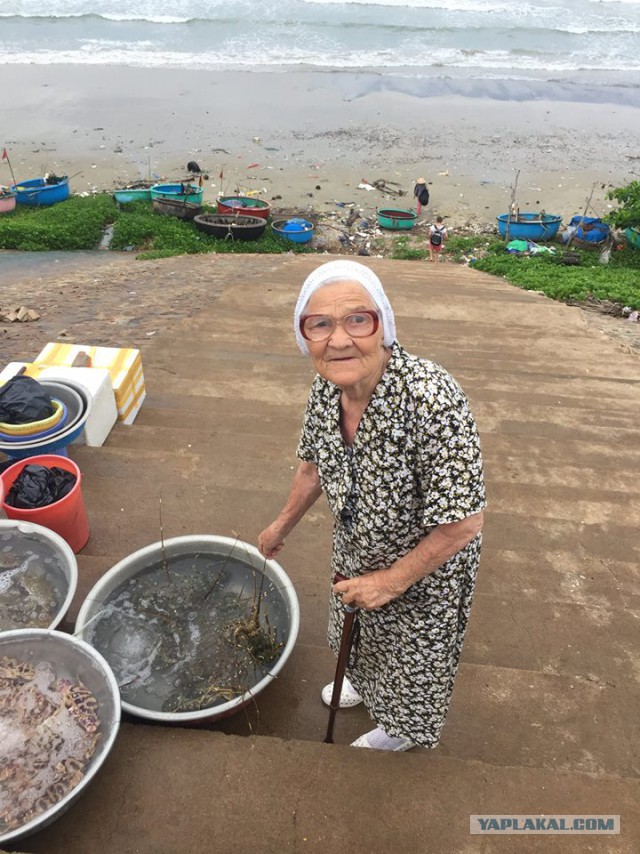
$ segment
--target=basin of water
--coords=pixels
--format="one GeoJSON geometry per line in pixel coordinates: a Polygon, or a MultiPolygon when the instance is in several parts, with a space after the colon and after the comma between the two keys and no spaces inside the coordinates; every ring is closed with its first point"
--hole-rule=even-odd
{"type": "Polygon", "coordinates": [[[97,583],[83,604],[78,617],[78,634],[106,657],[119,685],[124,709],[134,715],[166,722],[216,720],[238,711],[267,686],[284,665],[295,644],[299,622],[299,606],[293,585],[277,562],[265,560],[253,546],[226,537],[198,536],[176,538],[149,546],[124,559],[97,583]]]}

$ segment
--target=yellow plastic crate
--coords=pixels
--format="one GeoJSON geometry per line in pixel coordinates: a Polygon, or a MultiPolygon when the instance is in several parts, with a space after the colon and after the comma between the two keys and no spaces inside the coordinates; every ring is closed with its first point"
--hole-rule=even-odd
{"type": "MultiPolygon", "coordinates": [[[[107,369],[110,375],[118,412],[118,420],[126,424],[132,424],[144,401],[146,393],[140,350],[130,348],[113,348],[49,342],[34,360],[34,366],[44,366],[48,367],[63,366],[70,367],[78,354],[85,354],[91,359],[91,367],[107,369]]],[[[28,367],[26,373],[31,373],[28,367]]]]}

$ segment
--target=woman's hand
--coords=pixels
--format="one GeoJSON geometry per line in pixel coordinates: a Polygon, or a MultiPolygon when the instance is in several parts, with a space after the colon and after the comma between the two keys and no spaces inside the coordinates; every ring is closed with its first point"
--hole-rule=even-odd
{"type": "Polygon", "coordinates": [[[336,583],[333,587],[333,591],[339,596],[343,604],[349,606],[366,610],[374,610],[385,605],[405,592],[405,588],[399,588],[388,568],[370,572],[361,576],[336,583]]]}
{"type": "Polygon", "coordinates": [[[285,506],[274,522],[258,535],[258,548],[265,558],[275,557],[282,549],[285,543],[285,537],[289,535],[303,516],[322,493],[317,466],[313,463],[301,461],[295,473],[289,497],[285,506]]]}
{"type": "Polygon", "coordinates": [[[258,548],[262,555],[267,558],[272,558],[279,554],[285,543],[284,533],[281,525],[276,520],[258,535],[258,548]]]}

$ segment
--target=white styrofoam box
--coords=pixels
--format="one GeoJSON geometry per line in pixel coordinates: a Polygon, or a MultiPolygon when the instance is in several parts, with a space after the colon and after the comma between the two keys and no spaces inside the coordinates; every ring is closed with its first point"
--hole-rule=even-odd
{"type": "Polygon", "coordinates": [[[0,373],[0,386],[9,380],[25,367],[28,375],[38,379],[70,379],[82,384],[92,397],[92,409],[81,434],[74,443],[97,447],[103,445],[118,416],[114,391],[112,387],[110,375],[108,369],[79,367],[75,368],[62,366],[45,368],[30,363],[10,362],[0,373]]]}
{"type": "Polygon", "coordinates": [[[43,369],[38,375],[37,379],[68,379],[76,381],[85,387],[92,397],[92,408],[81,435],[78,441],[94,447],[102,446],[116,422],[118,417],[115,395],[112,387],[110,375],[107,369],[88,367],[67,367],[58,366],[43,369]]]}
{"type": "Polygon", "coordinates": [[[2,385],[10,379],[14,377],[23,367],[26,367],[26,363],[20,362],[12,362],[7,364],[5,368],[0,372],[0,385],[2,385]]]}

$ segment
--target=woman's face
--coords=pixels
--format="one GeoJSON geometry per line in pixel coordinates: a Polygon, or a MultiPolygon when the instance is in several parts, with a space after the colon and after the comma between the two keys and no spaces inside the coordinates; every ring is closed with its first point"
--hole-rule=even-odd
{"type": "MultiPolygon", "coordinates": [[[[381,321],[374,335],[364,338],[350,337],[341,324],[336,326],[330,338],[322,342],[306,341],[315,370],[324,378],[343,388],[377,383],[385,363],[385,351],[383,347],[383,329],[381,321]]],[[[375,304],[366,290],[357,282],[345,281],[323,286],[313,293],[303,314],[323,314],[339,320],[349,314],[366,309],[376,310],[375,304]]]]}

